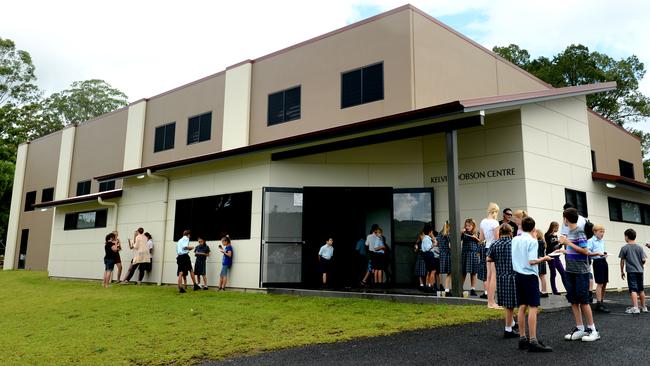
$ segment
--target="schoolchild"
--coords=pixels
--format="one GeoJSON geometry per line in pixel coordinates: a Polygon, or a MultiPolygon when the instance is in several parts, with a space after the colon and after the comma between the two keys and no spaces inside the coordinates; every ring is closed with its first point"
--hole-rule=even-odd
{"type": "Polygon", "coordinates": [[[515,277],[517,300],[517,305],[519,306],[518,321],[520,329],[519,347],[520,351],[526,349],[530,352],[551,352],[552,348],[543,344],[537,337],[537,314],[540,303],[540,293],[539,288],[538,265],[544,262],[552,259],[548,256],[538,257],[538,245],[535,233],[535,223],[534,219],[530,217],[522,218],[521,226],[522,234],[512,239],[512,265],[515,272],[515,277]],[[526,337],[526,330],[528,327],[528,337],[526,337]],[[526,317],[526,311],[528,311],[528,316],[526,317]],[[528,324],[525,323],[527,318],[528,324]]]}
{"type": "Polygon", "coordinates": [[[591,255],[594,280],[596,284],[596,296],[597,302],[594,310],[605,313],[610,313],[609,309],[605,306],[604,301],[608,279],[608,271],[607,254],[605,246],[605,242],[603,238],[605,233],[604,225],[596,224],[593,226],[594,236],[588,240],[588,249],[591,255]]]}
{"type": "Polygon", "coordinates": [[[233,249],[230,238],[227,234],[221,240],[222,244],[219,247],[219,251],[223,254],[222,263],[222,267],[220,275],[219,290],[225,291],[226,286],[229,272],[232,266],[233,262],[233,249]]]}
{"type": "Polygon", "coordinates": [[[320,271],[322,274],[322,286],[324,287],[328,286],[328,275],[331,271],[331,263],[334,251],[333,244],[333,238],[329,238],[326,242],[320,249],[318,254],[318,258],[320,266],[320,271]]]}
{"type": "Polygon", "coordinates": [[[566,235],[562,234],[559,238],[559,242],[565,247],[566,273],[566,281],[567,299],[571,305],[576,327],[569,333],[565,335],[564,339],[570,341],[581,340],[585,342],[591,342],[602,338],[597,330],[590,305],[591,301],[591,297],[589,291],[589,281],[590,267],[588,259],[587,239],[585,233],[578,225],[579,214],[575,208],[566,208],[563,213],[563,221],[568,230],[566,235]],[[583,315],[587,323],[587,327],[584,326],[583,315]]]}
{"type": "Polygon", "coordinates": [[[117,246],[116,238],[114,233],[110,233],[106,235],[104,247],[105,251],[104,262],[105,267],[103,279],[103,287],[108,289],[111,279],[113,270],[115,265],[114,258],[114,253],[118,251],[117,246]]]}
{"type": "Polygon", "coordinates": [[[207,273],[206,267],[207,259],[210,256],[211,250],[204,239],[200,235],[198,238],[198,245],[194,248],[195,257],[194,274],[196,279],[196,283],[205,290],[208,290],[207,273]],[[203,284],[201,284],[201,276],[203,279],[203,284]]]}
{"type": "Polygon", "coordinates": [[[190,237],[191,233],[190,230],[185,230],[181,239],[177,243],[176,247],[177,259],[176,257],[177,262],[178,288],[180,293],[185,293],[187,285],[187,275],[189,274],[194,286],[194,290],[200,289],[200,288],[195,281],[191,260],[188,253],[195,248],[190,245],[190,237]]]}
{"type": "Polygon", "coordinates": [[[465,219],[464,230],[461,234],[463,275],[462,282],[464,285],[467,274],[470,274],[471,296],[477,296],[476,289],[476,281],[479,263],[479,238],[478,238],[476,222],[471,218],[465,219]]]}
{"type": "Polygon", "coordinates": [[[627,283],[633,307],[627,308],[626,313],[631,314],[648,313],[645,300],[643,277],[644,267],[647,258],[641,246],[636,244],[636,232],[632,229],[627,229],[624,234],[626,244],[621,249],[619,255],[620,260],[621,277],[624,281],[626,278],[624,268],[627,273],[627,283]]]}
{"type": "Polygon", "coordinates": [[[487,253],[487,262],[494,264],[495,271],[497,304],[504,308],[505,320],[504,338],[519,338],[518,328],[514,320],[514,309],[517,305],[515,274],[512,263],[512,226],[507,223],[499,225],[499,238],[493,242],[487,253]]]}

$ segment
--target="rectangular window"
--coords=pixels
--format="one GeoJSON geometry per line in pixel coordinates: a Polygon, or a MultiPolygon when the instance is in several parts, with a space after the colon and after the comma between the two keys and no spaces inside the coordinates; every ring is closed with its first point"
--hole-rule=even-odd
{"type": "Polygon", "coordinates": [[[46,202],[50,202],[53,201],[54,195],[54,188],[45,188],[44,190],[43,188],[41,201],[42,203],[46,202]]]}
{"type": "Polygon", "coordinates": [[[289,121],[300,119],[301,115],[301,87],[300,86],[271,94],[268,97],[268,109],[267,124],[269,126],[289,121]]]}
{"type": "Polygon", "coordinates": [[[609,215],[611,221],[630,223],[637,224],[650,225],[650,205],[618,199],[616,198],[608,197],[609,215]]]}
{"type": "Polygon", "coordinates": [[[619,164],[620,176],[626,177],[631,179],[635,179],[634,172],[634,166],[633,164],[626,161],[622,160],[619,159],[619,164]]]}
{"type": "Polygon", "coordinates": [[[341,74],[341,109],[384,99],[383,72],[383,62],[367,66],[362,68],[345,72],[341,74]]]}
{"type": "Polygon", "coordinates": [[[193,238],[200,236],[206,240],[218,240],[227,233],[231,239],[250,239],[252,191],[245,192],[179,200],[176,201],[174,233],[174,240],[180,239],[184,230],[191,229],[193,238]]]}
{"type": "Polygon", "coordinates": [[[97,228],[102,228],[106,227],[107,217],[107,209],[100,210],[88,211],[82,212],[68,213],[65,215],[64,230],[92,229],[97,228]]]}
{"type": "Polygon", "coordinates": [[[80,196],[90,194],[91,187],[91,183],[90,179],[85,181],[81,181],[77,183],[77,185],[76,196],[80,196]]]}
{"type": "Polygon", "coordinates": [[[37,192],[36,191],[26,192],[24,211],[34,211],[33,205],[36,203],[36,196],[37,192]]]}
{"type": "Polygon", "coordinates": [[[101,192],[113,190],[115,189],[115,180],[112,180],[108,181],[100,182],[99,187],[99,192],[101,192]]]}
{"type": "Polygon", "coordinates": [[[594,150],[591,150],[591,156],[592,168],[592,172],[597,172],[596,157],[596,155],[594,150]]]}
{"type": "Polygon", "coordinates": [[[154,153],[157,152],[172,149],[174,148],[175,136],[175,122],[173,122],[162,126],[156,127],[155,132],[154,153]]]}
{"type": "Polygon", "coordinates": [[[188,128],[187,143],[188,145],[205,141],[210,140],[211,136],[212,111],[204,114],[197,116],[192,117],[188,119],[188,128]]]}
{"type": "Polygon", "coordinates": [[[586,193],[569,189],[565,189],[565,202],[570,204],[577,209],[579,214],[586,218],[588,217],[588,211],[587,204],[586,193]]]}

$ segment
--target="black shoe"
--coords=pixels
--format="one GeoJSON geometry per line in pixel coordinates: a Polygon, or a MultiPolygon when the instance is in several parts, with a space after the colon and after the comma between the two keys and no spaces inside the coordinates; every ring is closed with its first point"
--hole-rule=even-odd
{"type": "Polygon", "coordinates": [[[503,338],[507,339],[518,338],[519,338],[519,333],[514,331],[514,328],[513,331],[505,331],[504,329],[503,338]]]}
{"type": "Polygon", "coordinates": [[[201,288],[198,284],[194,284],[193,288],[196,292],[196,290],[200,290],[201,288]]]}
{"type": "Polygon", "coordinates": [[[515,332],[519,333],[519,327],[517,323],[515,323],[512,327],[513,332],[515,332]]]}
{"type": "Polygon", "coordinates": [[[484,293],[479,296],[481,299],[487,299],[487,294],[484,293]]]}
{"type": "Polygon", "coordinates": [[[540,297],[543,298],[547,298],[549,297],[548,293],[541,293],[540,297]]]}
{"type": "Polygon", "coordinates": [[[529,347],[529,340],[526,338],[524,338],[520,337],[518,343],[518,349],[521,350],[527,350],[529,347]]]}
{"type": "Polygon", "coordinates": [[[556,295],[561,295],[561,293],[557,291],[554,291],[553,294],[556,295]]]}
{"type": "Polygon", "coordinates": [[[542,342],[535,339],[534,339],[528,342],[528,352],[552,352],[552,348],[543,344],[542,342]]]}
{"type": "Polygon", "coordinates": [[[601,305],[601,310],[599,310],[603,313],[609,313],[611,312],[602,302],[601,305]]]}
{"type": "Polygon", "coordinates": [[[202,288],[204,289],[202,290],[209,290],[208,286],[206,286],[202,288]]]}
{"type": "Polygon", "coordinates": [[[179,293],[184,293],[187,291],[183,288],[180,288],[179,291],[179,293]]]}
{"type": "Polygon", "coordinates": [[[470,296],[478,296],[475,290],[473,289],[471,289],[470,292],[470,296]]]}
{"type": "Polygon", "coordinates": [[[441,284],[439,287],[439,291],[445,291],[445,289],[443,285],[441,284]]]}

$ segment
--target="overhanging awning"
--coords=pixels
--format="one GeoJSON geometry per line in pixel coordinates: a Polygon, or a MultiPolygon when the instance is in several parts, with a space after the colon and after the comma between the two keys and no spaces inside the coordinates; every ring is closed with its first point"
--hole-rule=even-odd
{"type": "Polygon", "coordinates": [[[92,201],[96,201],[98,198],[105,199],[117,198],[122,196],[122,189],[114,189],[116,190],[105,191],[86,195],[71,197],[60,200],[45,202],[33,205],[34,209],[39,209],[51,207],[60,206],[70,205],[92,201]]]}
{"type": "Polygon", "coordinates": [[[606,183],[608,188],[615,188],[619,187],[624,189],[631,190],[637,192],[646,193],[650,192],[650,184],[645,183],[637,181],[633,179],[621,176],[613,175],[602,173],[596,172],[592,172],[592,180],[606,183]]]}

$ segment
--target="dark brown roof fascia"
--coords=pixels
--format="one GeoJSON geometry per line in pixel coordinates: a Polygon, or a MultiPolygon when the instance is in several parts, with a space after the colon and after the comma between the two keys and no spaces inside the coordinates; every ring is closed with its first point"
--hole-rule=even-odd
{"type": "Polygon", "coordinates": [[[457,102],[448,103],[405,112],[332,128],[257,144],[220,152],[202,155],[185,159],[100,176],[93,178],[99,181],[103,181],[145,173],[149,168],[151,172],[214,160],[266,150],[275,148],[301,144],[375,130],[421,120],[442,117],[463,112],[463,105],[457,102]]]}
{"type": "Polygon", "coordinates": [[[621,176],[613,175],[602,173],[596,172],[592,172],[592,180],[604,181],[616,183],[626,186],[629,186],[643,191],[650,192],[650,184],[645,183],[629,178],[621,176]]]}
{"type": "Polygon", "coordinates": [[[64,199],[56,201],[43,202],[38,204],[33,205],[34,208],[40,208],[57,206],[78,203],[96,200],[97,198],[108,199],[120,197],[122,196],[122,189],[117,189],[115,190],[107,191],[90,194],[81,196],[77,196],[64,199]]]}

